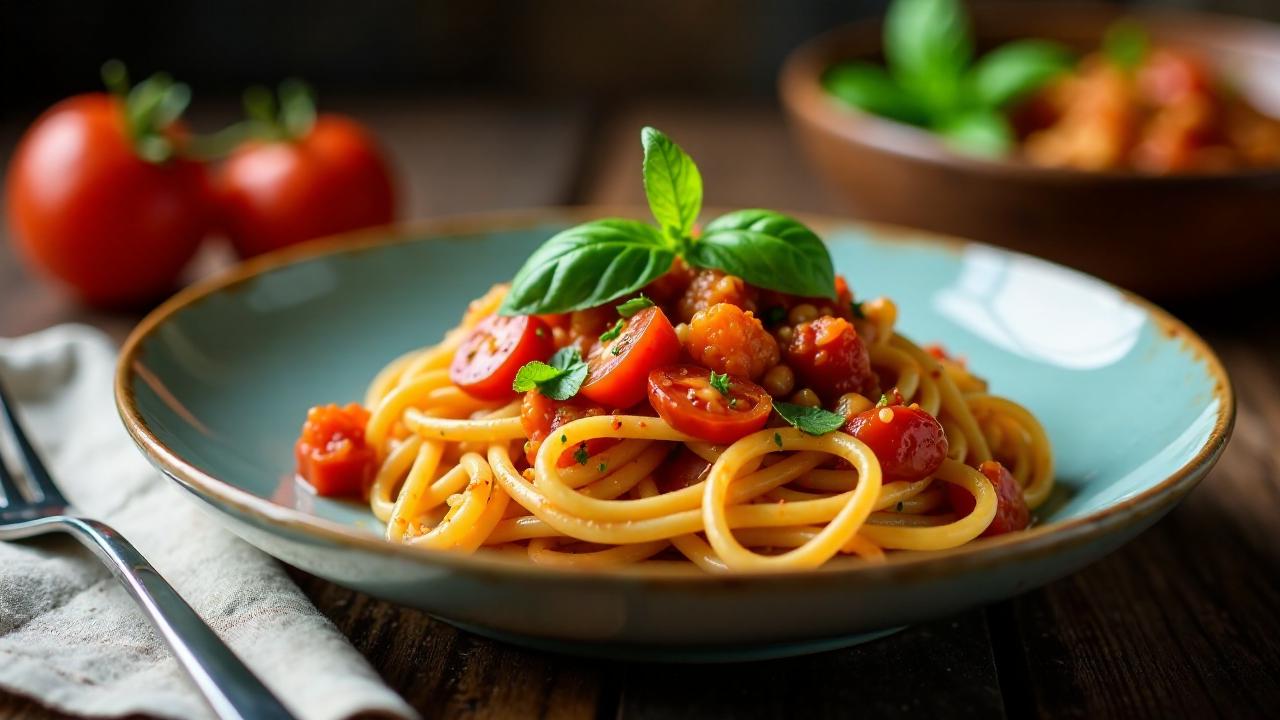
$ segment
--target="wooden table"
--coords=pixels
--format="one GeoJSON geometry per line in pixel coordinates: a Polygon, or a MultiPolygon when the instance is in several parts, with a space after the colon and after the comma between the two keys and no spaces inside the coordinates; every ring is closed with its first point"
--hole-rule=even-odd
{"type": "MultiPolygon", "coordinates": [[[[919,626],[864,646],[809,657],[741,665],[671,666],[588,661],[533,652],[479,638],[410,611],[293,570],[296,581],[394,687],[427,717],[613,717],[896,716],[1061,717],[1274,716],[1280,703],[1280,453],[1280,332],[1274,288],[1259,288],[1219,301],[1173,308],[1205,335],[1223,357],[1239,391],[1240,413],[1233,441],[1215,470],[1179,508],[1136,541],[1083,572],[1005,602],[919,626]]],[[[647,123],[663,128],[696,156],[707,184],[707,204],[838,212],[796,153],[777,110],[765,104],[643,100],[609,107],[471,99],[347,104],[346,108],[374,126],[395,157],[408,195],[405,218],[503,208],[600,202],[642,203],[638,130],[647,123]]],[[[138,318],[80,308],[20,269],[6,244],[0,244],[0,335],[13,336],[72,319],[95,324],[120,339],[138,318]]],[[[28,700],[0,694],[0,718],[49,715],[28,700]]],[[[226,252],[210,251],[196,264],[200,274],[226,263],[226,252]]],[[[17,131],[0,127],[0,154],[10,152],[17,131]]]]}

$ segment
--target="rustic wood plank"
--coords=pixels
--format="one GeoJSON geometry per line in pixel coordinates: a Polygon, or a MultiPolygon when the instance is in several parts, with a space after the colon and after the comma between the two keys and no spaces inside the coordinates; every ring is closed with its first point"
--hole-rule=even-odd
{"type": "Polygon", "coordinates": [[[950,619],[921,625],[872,643],[817,655],[756,663],[700,666],[666,665],[634,665],[623,676],[619,717],[632,720],[726,717],[744,718],[947,717],[1003,718],[1005,714],[999,687],[995,680],[986,624],[980,611],[950,619]]]}
{"type": "Polygon", "coordinates": [[[1169,517],[1120,552],[1082,572],[1002,606],[1016,624],[1022,652],[1012,652],[1007,669],[1024,685],[1026,710],[1042,717],[1260,717],[1269,715],[1280,701],[1280,681],[1274,672],[1280,665],[1280,585],[1280,548],[1275,541],[1275,523],[1280,514],[1280,455],[1273,439],[1280,435],[1280,379],[1270,355],[1242,341],[1218,343],[1238,390],[1240,412],[1233,441],[1215,470],[1169,517]]]}

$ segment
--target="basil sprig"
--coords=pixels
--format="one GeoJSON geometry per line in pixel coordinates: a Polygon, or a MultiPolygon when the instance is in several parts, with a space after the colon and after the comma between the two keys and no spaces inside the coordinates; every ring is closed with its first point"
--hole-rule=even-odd
{"type": "Polygon", "coordinates": [[[722,270],[758,287],[802,296],[834,298],[834,269],[825,246],[815,233],[791,217],[769,210],[741,210],[708,222],[702,235],[695,237],[695,229],[702,203],[702,180],[695,163],[675,142],[656,129],[645,127],[640,134],[644,150],[643,183],[652,214],[660,227],[637,221],[616,218],[591,221],[556,234],[533,253],[515,276],[499,313],[506,315],[560,313],[596,307],[637,291],[666,272],[678,256],[694,268],[722,270]]]}
{"type": "Polygon", "coordinates": [[[873,114],[928,129],[943,136],[954,148],[978,154],[999,156],[1013,147],[1013,131],[1003,111],[1068,69],[1073,62],[1072,53],[1060,44],[1038,39],[1017,40],[998,47],[974,62],[973,39],[969,20],[959,0],[894,0],[885,19],[883,42],[888,68],[861,62],[841,63],[830,68],[823,77],[824,88],[839,100],[873,114]]]}

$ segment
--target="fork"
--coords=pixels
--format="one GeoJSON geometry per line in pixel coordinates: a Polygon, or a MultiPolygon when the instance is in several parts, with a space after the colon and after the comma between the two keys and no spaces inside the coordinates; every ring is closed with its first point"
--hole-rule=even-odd
{"type": "Polygon", "coordinates": [[[251,720],[293,717],[140,553],[116,531],[101,522],[76,514],[62,495],[25,433],[4,387],[0,383],[0,403],[27,471],[27,480],[34,497],[24,497],[12,473],[0,457],[0,541],[17,540],[59,531],[72,535],[106,564],[144,611],[217,716],[225,720],[251,720]]]}

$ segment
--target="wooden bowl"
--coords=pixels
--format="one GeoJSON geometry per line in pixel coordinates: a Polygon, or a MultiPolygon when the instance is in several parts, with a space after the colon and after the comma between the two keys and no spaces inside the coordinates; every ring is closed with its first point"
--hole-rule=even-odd
{"type": "MultiPolygon", "coordinates": [[[[1280,267],[1280,168],[1217,174],[1153,176],[1124,171],[1090,172],[1036,167],[1017,159],[991,160],[955,153],[930,133],[852,109],[826,94],[819,81],[824,71],[839,60],[880,58],[880,22],[844,26],[810,41],[792,53],[780,73],[780,93],[794,132],[815,167],[861,217],[986,241],[1062,262],[1142,293],[1164,298],[1202,294],[1269,277],[1280,267]]],[[[1120,16],[1133,17],[1146,27],[1156,44],[1170,44],[1197,52],[1263,110],[1280,115],[1280,29],[1262,22],[1179,12],[1124,10],[1106,6],[1031,3],[976,6],[972,15],[979,47],[986,48],[1012,39],[1034,37],[1056,40],[1085,51],[1096,49],[1107,26],[1120,16]]]]}

